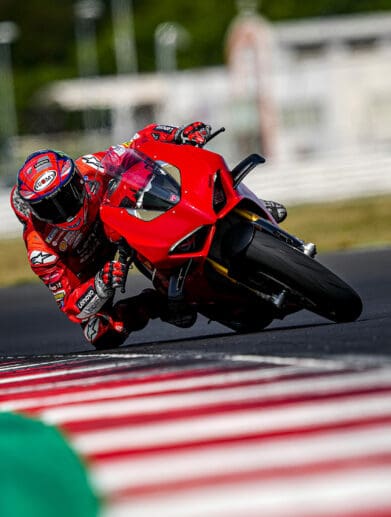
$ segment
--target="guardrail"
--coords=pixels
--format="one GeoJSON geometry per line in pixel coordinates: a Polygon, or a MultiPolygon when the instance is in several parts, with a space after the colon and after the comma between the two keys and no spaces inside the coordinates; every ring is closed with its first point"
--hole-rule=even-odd
{"type": "Polygon", "coordinates": [[[245,183],[260,196],[266,199],[275,199],[292,205],[311,202],[318,202],[357,198],[361,197],[391,193],[391,154],[383,154],[374,153],[355,156],[337,156],[315,161],[290,164],[266,164],[260,167],[246,178],[245,183]]]}

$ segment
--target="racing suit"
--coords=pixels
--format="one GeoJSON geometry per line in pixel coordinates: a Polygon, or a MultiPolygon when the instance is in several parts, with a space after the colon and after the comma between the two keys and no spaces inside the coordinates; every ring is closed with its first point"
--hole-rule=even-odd
{"type": "MultiPolygon", "coordinates": [[[[88,200],[87,220],[80,230],[65,230],[40,220],[32,213],[28,205],[18,193],[16,185],[11,191],[11,204],[16,215],[24,226],[23,235],[31,268],[49,288],[60,310],[66,314],[70,320],[81,324],[86,339],[97,348],[120,345],[132,331],[142,329],[150,319],[158,316],[158,307],[162,302],[162,298],[156,291],[147,290],[137,296],[120,301],[113,305],[114,294],[107,299],[99,295],[96,283],[96,276],[106,262],[114,258],[118,246],[109,240],[105,233],[99,214],[99,209],[108,185],[109,177],[104,174],[101,162],[108,150],[79,157],[74,163],[84,178],[88,200]]],[[[137,133],[134,138],[172,142],[174,133],[177,128],[152,124],[137,133]]],[[[133,140],[120,145],[127,147],[133,146],[133,140]]]]}

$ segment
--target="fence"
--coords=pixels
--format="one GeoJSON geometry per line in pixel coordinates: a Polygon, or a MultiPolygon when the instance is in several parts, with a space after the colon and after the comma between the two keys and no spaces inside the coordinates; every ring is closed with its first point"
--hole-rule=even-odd
{"type": "Polygon", "coordinates": [[[312,202],[320,202],[354,198],[391,193],[391,154],[386,152],[378,153],[373,152],[359,155],[342,155],[293,164],[265,164],[249,175],[244,182],[261,197],[268,199],[275,199],[291,205],[312,202]]]}

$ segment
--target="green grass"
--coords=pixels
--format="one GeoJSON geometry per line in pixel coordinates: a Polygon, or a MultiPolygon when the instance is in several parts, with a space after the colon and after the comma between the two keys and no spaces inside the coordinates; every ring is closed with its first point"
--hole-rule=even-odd
{"type": "MultiPolygon", "coordinates": [[[[307,241],[315,242],[319,252],[347,249],[357,247],[365,247],[391,245],[391,196],[380,196],[361,199],[329,203],[288,207],[288,218],[283,224],[284,229],[297,236],[307,241]]],[[[0,287],[28,282],[37,281],[29,266],[23,241],[19,239],[0,240],[0,287]]]]}
{"type": "Polygon", "coordinates": [[[36,277],[31,270],[28,262],[26,250],[24,243],[21,237],[16,239],[0,239],[0,287],[17,284],[35,281],[36,277]]]}
{"type": "Polygon", "coordinates": [[[288,217],[283,224],[284,228],[291,233],[296,235],[307,241],[315,242],[319,251],[330,251],[347,249],[357,247],[367,247],[387,245],[391,245],[391,196],[379,196],[360,199],[313,205],[306,205],[288,208],[288,217]]]}

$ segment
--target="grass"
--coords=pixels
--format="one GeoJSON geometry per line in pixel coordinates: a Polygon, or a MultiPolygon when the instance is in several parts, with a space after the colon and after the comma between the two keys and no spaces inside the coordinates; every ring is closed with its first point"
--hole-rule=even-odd
{"type": "Polygon", "coordinates": [[[0,287],[1,287],[35,281],[36,277],[31,270],[28,262],[26,250],[24,243],[21,237],[20,238],[8,239],[0,239],[0,287]]]}
{"type": "Polygon", "coordinates": [[[358,247],[365,247],[391,245],[391,196],[385,196],[371,197],[360,199],[313,205],[306,205],[288,208],[288,217],[282,226],[289,232],[298,236],[307,241],[315,242],[319,252],[348,249],[358,247]]]}
{"type": "MultiPolygon", "coordinates": [[[[315,242],[319,252],[339,250],[360,247],[391,245],[391,196],[380,196],[361,199],[320,204],[288,207],[288,217],[282,226],[291,233],[307,241],[315,242]]],[[[0,287],[28,282],[37,281],[29,266],[23,241],[19,238],[15,239],[0,240],[0,287]]]]}

